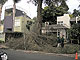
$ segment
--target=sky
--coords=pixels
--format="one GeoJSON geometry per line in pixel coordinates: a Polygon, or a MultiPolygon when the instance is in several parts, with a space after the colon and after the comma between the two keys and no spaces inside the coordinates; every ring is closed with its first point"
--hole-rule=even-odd
{"type": "Polygon", "coordinates": [[[74,9],[80,9],[78,7],[80,3],[79,0],[68,0],[67,2],[68,8],[69,6],[69,11],[72,13],[74,9]]]}
{"type": "MultiPolygon", "coordinates": [[[[28,16],[32,18],[37,16],[37,8],[34,4],[30,3],[27,3],[28,0],[21,0],[20,2],[16,4],[17,9],[24,11],[28,16]]],[[[69,12],[71,12],[72,13],[74,9],[78,9],[79,4],[80,4],[78,0],[68,0],[67,3],[67,4],[69,8],[69,12]]],[[[4,5],[2,9],[2,13],[1,16],[2,14],[1,18],[3,21],[4,17],[5,9],[8,9],[13,7],[13,0],[8,0],[4,5]]],[[[44,7],[44,3],[43,6],[41,7],[44,7]]]]}

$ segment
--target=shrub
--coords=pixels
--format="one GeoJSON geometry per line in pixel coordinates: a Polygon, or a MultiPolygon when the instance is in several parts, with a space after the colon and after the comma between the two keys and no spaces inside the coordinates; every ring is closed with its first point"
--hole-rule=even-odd
{"type": "MultiPolygon", "coordinates": [[[[12,38],[5,44],[11,48],[16,49],[22,49],[26,48],[27,50],[31,50],[42,51],[46,51],[44,50],[48,51],[47,50],[52,50],[50,49],[54,47],[52,46],[56,43],[56,39],[52,36],[54,35],[50,36],[40,35],[38,35],[34,33],[27,33],[24,41],[24,37],[18,38],[12,38]],[[25,41],[25,46],[24,44],[25,41]],[[53,38],[54,38],[54,39],[53,40],[53,38]]],[[[49,51],[49,52],[50,52],[51,51],[49,51]]]]}
{"type": "Polygon", "coordinates": [[[53,47],[57,45],[57,41],[55,36],[53,35],[49,36],[43,35],[38,35],[34,33],[27,33],[25,36],[25,40],[24,37],[18,38],[12,38],[5,44],[8,46],[13,49],[23,49],[23,51],[26,47],[26,50],[41,51],[52,53],[63,53],[70,54],[74,53],[79,50],[80,46],[79,45],[71,44],[66,44],[65,43],[64,48],[58,47],[53,47]],[[24,44],[24,42],[25,42],[25,43],[24,44]]]}
{"type": "Polygon", "coordinates": [[[78,53],[79,49],[80,46],[75,44],[74,45],[72,44],[68,44],[70,45],[65,45],[64,48],[58,47],[60,48],[56,48],[56,53],[60,53],[67,54],[71,54],[76,53],[76,50],[78,53]]]}

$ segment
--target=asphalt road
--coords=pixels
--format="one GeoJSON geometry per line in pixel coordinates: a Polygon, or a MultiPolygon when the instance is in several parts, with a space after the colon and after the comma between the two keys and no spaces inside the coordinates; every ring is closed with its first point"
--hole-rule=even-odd
{"type": "MultiPolygon", "coordinates": [[[[43,54],[35,53],[27,53],[20,51],[8,50],[2,50],[6,52],[7,52],[9,60],[75,60],[75,58],[73,57],[71,57],[59,56],[47,54],[43,54]]],[[[80,59],[79,58],[79,60],[80,60],[80,59]]]]}

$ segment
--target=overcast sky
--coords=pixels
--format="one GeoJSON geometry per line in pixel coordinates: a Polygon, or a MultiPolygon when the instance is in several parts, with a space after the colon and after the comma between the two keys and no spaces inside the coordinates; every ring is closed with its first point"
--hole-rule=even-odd
{"type": "Polygon", "coordinates": [[[74,9],[80,9],[78,7],[80,3],[79,2],[78,0],[68,0],[67,2],[68,8],[69,6],[69,11],[72,12],[73,12],[74,9]]]}
{"type": "MultiPolygon", "coordinates": [[[[22,1],[16,4],[18,10],[19,9],[25,11],[29,17],[30,16],[32,18],[36,16],[37,14],[36,10],[37,12],[37,7],[33,5],[35,4],[30,3],[27,3],[28,0],[20,0],[22,1]]],[[[71,13],[74,9],[78,9],[78,7],[80,3],[79,4],[78,0],[68,0],[67,3],[67,5],[69,6],[69,10],[71,13]]],[[[4,17],[4,12],[5,8],[8,9],[8,8],[12,8],[13,4],[13,0],[8,0],[4,5],[2,11],[2,20],[4,17]]],[[[44,8],[44,5],[43,6],[44,8]]]]}

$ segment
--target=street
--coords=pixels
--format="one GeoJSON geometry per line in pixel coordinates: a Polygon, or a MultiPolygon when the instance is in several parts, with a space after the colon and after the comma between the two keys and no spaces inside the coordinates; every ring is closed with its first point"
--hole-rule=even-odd
{"type": "MultiPolygon", "coordinates": [[[[27,53],[20,51],[8,50],[2,50],[6,52],[7,52],[9,60],[75,60],[75,57],[67,57],[65,56],[66,57],[62,56],[57,56],[48,54],[44,54],[34,53],[27,53]]],[[[80,60],[80,58],[78,59],[80,60]]]]}

